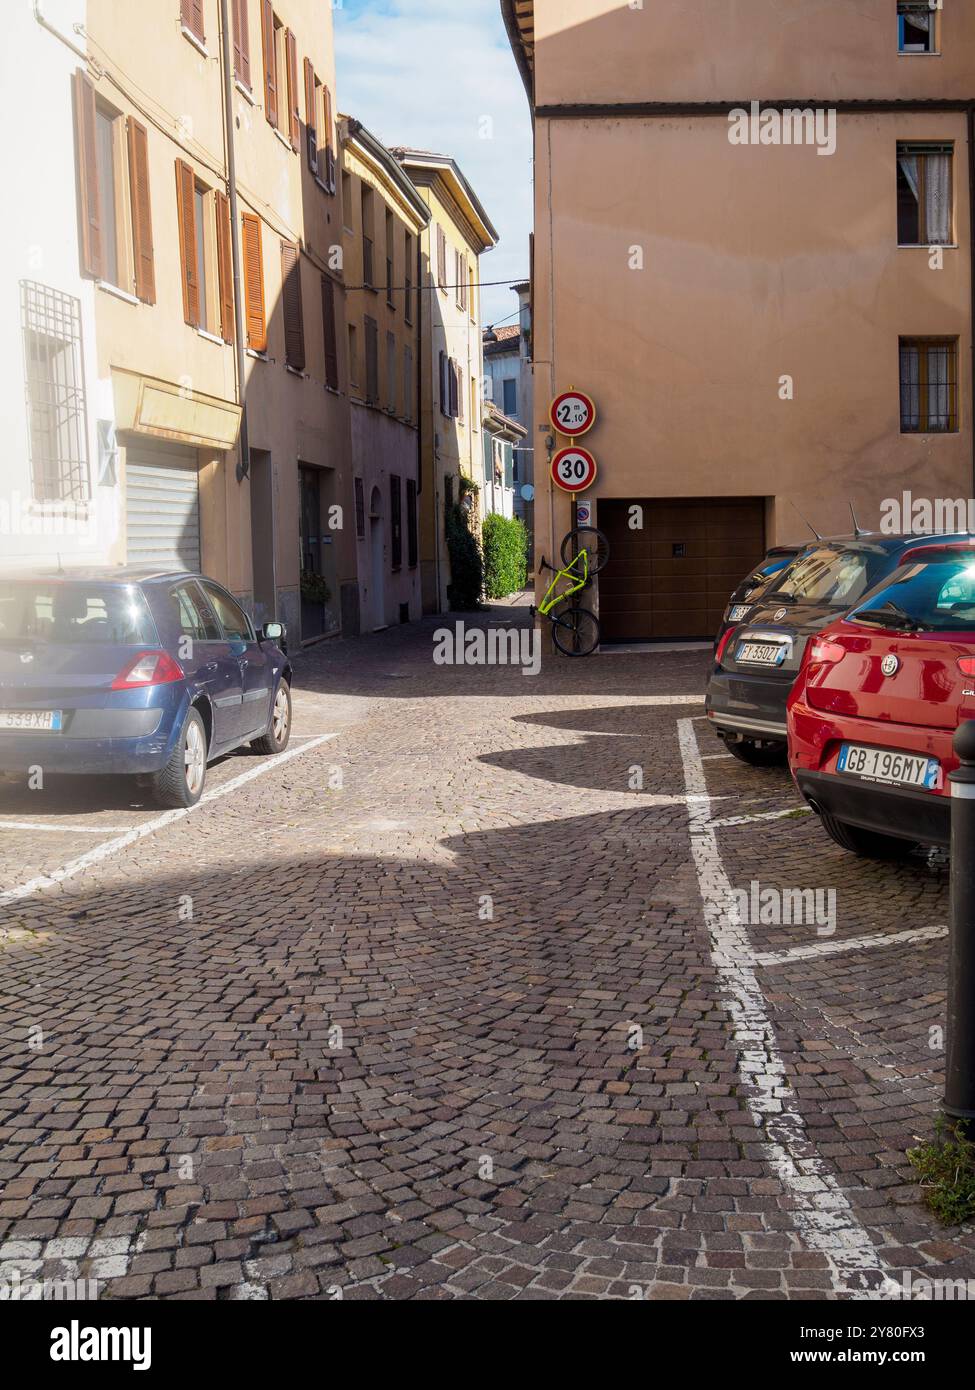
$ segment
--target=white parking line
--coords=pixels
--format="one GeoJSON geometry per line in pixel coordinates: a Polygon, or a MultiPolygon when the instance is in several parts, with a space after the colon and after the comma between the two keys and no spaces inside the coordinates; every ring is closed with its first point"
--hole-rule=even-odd
{"type": "Polygon", "coordinates": [[[786,810],[731,817],[713,820],[710,824],[712,828],[721,828],[749,824],[760,821],[782,818],[791,816],[797,818],[814,814],[809,810],[799,807],[795,807],[786,810]]]}
{"type": "Polygon", "coordinates": [[[886,1272],[880,1257],[837,1181],[808,1138],[796,1091],[788,1081],[764,995],[755,973],[755,955],[744,926],[731,918],[732,886],[724,868],[707,805],[700,798],[707,791],[705,773],[692,720],[679,719],[678,736],[688,797],[690,841],[714,964],[728,1002],[746,1104],[756,1128],[764,1135],[763,1149],[771,1171],[780,1179],[795,1204],[793,1219],[806,1244],[827,1256],[834,1291],[862,1298],[893,1296],[900,1288],[886,1272]]]}
{"type": "Polygon", "coordinates": [[[40,823],[0,820],[0,830],[22,830],[53,833],[58,832],[82,834],[94,834],[117,833],[125,831],[127,827],[107,825],[95,826],[85,826],[67,825],[55,823],[40,823]]]}
{"type": "Polygon", "coordinates": [[[100,844],[67,865],[48,874],[42,874],[15,888],[0,893],[0,904],[22,899],[71,879],[92,866],[118,853],[132,844],[189,815],[203,806],[227,795],[247,783],[278,768],[295,757],[301,756],[327,741],[338,737],[338,732],[318,736],[277,756],[268,758],[252,768],[205,794],[195,806],[170,810],[128,831],[117,838],[100,844]]]}
{"type": "Polygon", "coordinates": [[[806,959],[899,944],[906,944],[942,938],[948,935],[948,928],[944,926],[931,926],[926,928],[910,929],[895,933],[883,933],[838,941],[824,940],[777,952],[759,952],[754,957],[755,963],[762,966],[775,966],[806,959]]]}

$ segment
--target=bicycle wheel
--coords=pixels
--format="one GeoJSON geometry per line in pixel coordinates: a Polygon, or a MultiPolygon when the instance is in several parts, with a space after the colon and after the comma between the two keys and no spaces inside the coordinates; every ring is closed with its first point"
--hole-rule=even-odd
{"type": "Polygon", "coordinates": [[[560,652],[570,657],[581,657],[590,655],[600,643],[600,629],[598,621],[591,611],[580,608],[571,608],[561,615],[552,618],[552,635],[554,643],[560,652]]]}
{"type": "Polygon", "coordinates": [[[606,565],[610,557],[610,547],[607,539],[601,531],[594,527],[580,527],[568,533],[563,539],[561,546],[561,557],[563,566],[568,566],[584,548],[588,553],[588,569],[590,575],[598,574],[606,565]]]}

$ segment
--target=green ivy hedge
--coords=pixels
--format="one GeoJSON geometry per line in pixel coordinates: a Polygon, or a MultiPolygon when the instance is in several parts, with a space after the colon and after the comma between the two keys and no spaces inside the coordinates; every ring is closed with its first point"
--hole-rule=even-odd
{"type": "Polygon", "coordinates": [[[490,513],[483,522],[484,591],[489,598],[502,598],[524,589],[527,579],[528,532],[519,518],[509,518],[490,513]]]}
{"type": "Polygon", "coordinates": [[[483,561],[477,538],[470,529],[467,512],[460,504],[454,503],[445,507],[445,530],[452,579],[447,588],[448,601],[451,611],[465,612],[476,611],[482,607],[481,598],[483,587],[483,561]]]}

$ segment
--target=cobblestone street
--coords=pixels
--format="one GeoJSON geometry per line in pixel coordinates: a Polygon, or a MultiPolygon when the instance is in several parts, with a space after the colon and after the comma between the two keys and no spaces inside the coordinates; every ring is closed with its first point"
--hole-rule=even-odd
{"type": "MultiPolygon", "coordinates": [[[[210,796],[190,813],[144,810],[114,783],[34,791],[0,783],[0,1264],[26,1276],[98,1279],[102,1298],[775,1298],[893,1296],[903,1277],[975,1278],[975,1231],[942,1228],[920,1204],[905,1150],[931,1136],[941,1080],[948,878],[938,855],[893,865],[856,860],[832,844],[801,805],[784,770],[748,768],[727,755],[701,717],[706,651],[608,654],[580,663],[548,656],[534,679],[516,669],[434,666],[431,621],[296,656],[295,735],[286,760],[233,756],[211,769],[210,796]],[[805,925],[728,926],[722,884],[836,889],[836,932],[805,925]]],[[[511,621],[510,607],[482,620],[511,621]]]]}

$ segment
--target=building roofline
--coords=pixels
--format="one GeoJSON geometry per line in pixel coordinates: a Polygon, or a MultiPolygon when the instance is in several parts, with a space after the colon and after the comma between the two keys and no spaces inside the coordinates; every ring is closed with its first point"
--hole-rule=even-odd
{"type": "Polygon", "coordinates": [[[528,429],[515,419],[504,414],[493,401],[485,400],[482,415],[482,423],[495,428],[498,433],[509,433],[515,439],[528,437],[528,429]]]}
{"type": "Polygon", "coordinates": [[[345,139],[358,146],[373,162],[379,166],[402,196],[416,216],[422,227],[426,227],[431,219],[431,212],[425,201],[399,161],[391,151],[356,118],[348,116],[339,116],[345,124],[345,139]]]}
{"type": "Polygon", "coordinates": [[[404,147],[392,147],[392,153],[407,170],[417,170],[430,174],[441,174],[471,220],[486,250],[491,249],[499,243],[499,235],[477,195],[454,159],[447,155],[404,147]]]}
{"type": "Polygon", "coordinates": [[[530,106],[534,108],[534,0],[500,0],[502,17],[512,50],[523,81],[530,106]]]}

